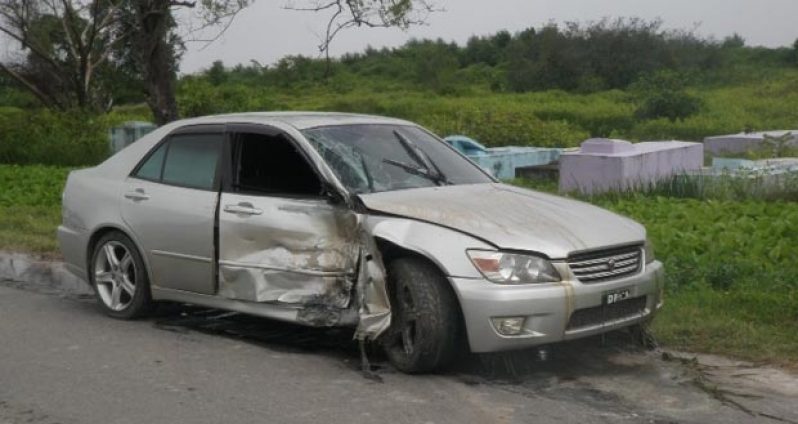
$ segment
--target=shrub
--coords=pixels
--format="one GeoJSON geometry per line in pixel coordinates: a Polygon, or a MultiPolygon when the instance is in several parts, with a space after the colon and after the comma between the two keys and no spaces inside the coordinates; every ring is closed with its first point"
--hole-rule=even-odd
{"type": "Polygon", "coordinates": [[[634,113],[637,118],[643,120],[666,118],[673,122],[684,119],[698,113],[701,106],[700,99],[687,93],[684,89],[686,79],[683,75],[672,72],[664,71],[643,78],[637,82],[634,88],[642,100],[640,105],[634,113]]]}
{"type": "Polygon", "coordinates": [[[108,129],[127,120],[147,119],[147,116],[138,116],[116,113],[112,113],[98,116],[80,111],[56,112],[44,109],[25,111],[14,108],[0,108],[0,163],[33,164],[44,164],[66,166],[76,166],[93,165],[105,159],[108,155],[108,129]]]}

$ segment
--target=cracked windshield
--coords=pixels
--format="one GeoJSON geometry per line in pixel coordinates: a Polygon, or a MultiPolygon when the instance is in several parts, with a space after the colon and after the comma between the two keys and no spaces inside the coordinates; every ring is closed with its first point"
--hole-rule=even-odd
{"type": "Polygon", "coordinates": [[[356,193],[370,193],[442,185],[487,183],[492,181],[483,171],[458,154],[454,150],[421,129],[413,126],[389,125],[347,125],[313,128],[302,132],[348,189],[356,193]]]}

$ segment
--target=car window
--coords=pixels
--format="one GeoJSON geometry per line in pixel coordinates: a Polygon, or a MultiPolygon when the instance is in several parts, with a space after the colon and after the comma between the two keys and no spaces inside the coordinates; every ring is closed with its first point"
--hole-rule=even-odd
{"type": "Polygon", "coordinates": [[[235,135],[234,159],[235,163],[233,167],[234,173],[233,190],[237,192],[244,192],[266,194],[277,194],[299,196],[317,196],[321,194],[321,183],[315,171],[291,141],[283,135],[270,135],[242,132],[235,135]]]}
{"type": "Polygon", "coordinates": [[[167,147],[167,143],[162,143],[147,159],[139,168],[136,173],[135,176],[139,178],[155,181],[160,181],[162,169],[163,161],[167,147]]]}
{"type": "Polygon", "coordinates": [[[301,131],[347,188],[354,193],[369,193],[434,186],[448,184],[466,184],[489,183],[494,181],[474,164],[456,152],[453,147],[416,126],[383,124],[355,124],[318,127],[301,131]]]}
{"type": "Polygon", "coordinates": [[[187,134],[173,136],[168,142],[161,181],[164,183],[194,188],[205,189],[213,188],[216,175],[217,164],[221,149],[223,138],[222,134],[187,134]]]}

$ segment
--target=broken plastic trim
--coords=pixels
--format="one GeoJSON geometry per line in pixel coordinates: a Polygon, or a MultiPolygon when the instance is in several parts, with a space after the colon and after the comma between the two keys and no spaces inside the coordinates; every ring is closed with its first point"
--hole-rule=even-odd
{"type": "Polygon", "coordinates": [[[391,310],[388,296],[385,267],[382,258],[372,235],[361,229],[361,234],[360,238],[362,247],[359,265],[359,273],[356,288],[359,320],[355,336],[359,340],[369,339],[374,340],[389,328],[391,323],[391,310]]]}

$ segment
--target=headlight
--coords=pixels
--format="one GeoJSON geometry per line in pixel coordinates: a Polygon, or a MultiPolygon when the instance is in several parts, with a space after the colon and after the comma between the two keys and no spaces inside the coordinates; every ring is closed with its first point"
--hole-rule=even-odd
{"type": "Polygon", "coordinates": [[[494,251],[468,250],[467,253],[475,267],[491,282],[502,284],[523,284],[557,282],[562,280],[560,276],[548,260],[536,256],[494,251]]]}
{"type": "Polygon", "coordinates": [[[653,244],[649,241],[651,240],[646,239],[644,246],[645,263],[648,264],[654,261],[655,259],[653,244]]]}

